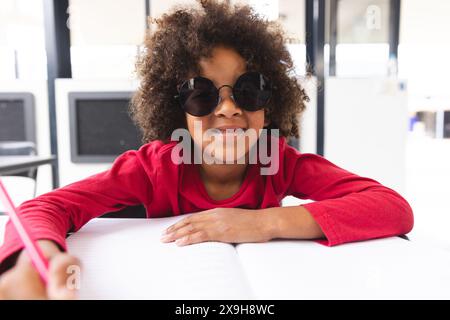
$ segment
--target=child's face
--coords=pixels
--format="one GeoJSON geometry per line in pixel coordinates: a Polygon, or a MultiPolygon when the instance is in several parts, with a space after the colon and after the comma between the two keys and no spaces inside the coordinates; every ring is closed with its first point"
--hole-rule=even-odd
{"type": "MultiPolygon", "coordinates": [[[[250,138],[250,131],[253,131],[259,135],[261,129],[266,126],[264,114],[264,109],[256,111],[247,111],[238,107],[231,96],[232,92],[231,87],[222,87],[219,92],[221,99],[219,104],[209,115],[198,117],[186,113],[187,127],[197,146],[201,146],[203,151],[211,142],[211,139],[205,139],[204,132],[209,129],[220,128],[241,128],[248,133],[247,138],[243,138],[243,135],[235,135],[228,132],[223,132],[222,139],[225,140],[233,139],[235,142],[230,145],[224,142],[222,150],[218,150],[215,154],[215,158],[225,160],[230,159],[229,154],[235,155],[232,158],[236,160],[245,156],[256,141],[255,139],[250,138]],[[194,124],[197,120],[201,124],[203,139],[194,133],[194,124]],[[237,141],[242,138],[246,140],[245,147],[237,141]]],[[[239,76],[246,72],[246,64],[244,59],[235,51],[231,49],[222,47],[218,47],[213,50],[211,58],[202,58],[199,63],[201,71],[200,76],[210,79],[218,89],[224,85],[234,85],[239,76]]]]}

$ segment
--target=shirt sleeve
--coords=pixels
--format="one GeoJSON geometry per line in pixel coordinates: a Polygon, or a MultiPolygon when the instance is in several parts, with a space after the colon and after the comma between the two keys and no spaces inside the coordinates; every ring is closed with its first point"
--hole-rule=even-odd
{"type": "Polygon", "coordinates": [[[321,228],[327,240],[319,240],[320,243],[331,246],[349,242],[406,234],[411,231],[413,224],[413,212],[407,201],[395,191],[374,180],[356,175],[337,166],[320,156],[313,154],[297,154],[292,179],[288,193],[302,199],[312,199],[314,202],[303,205],[312,215],[321,228]]]}
{"type": "MultiPolygon", "coordinates": [[[[153,189],[150,177],[146,174],[136,151],[132,150],[123,154],[116,159],[110,169],[82,180],[42,195],[34,199],[25,202],[18,207],[18,211],[34,239],[38,240],[43,239],[52,240],[58,244],[62,250],[66,250],[65,239],[67,232],[76,231],[90,220],[105,213],[121,210],[127,206],[149,203],[152,199],[153,189]]],[[[4,243],[0,250],[0,273],[10,266],[5,261],[24,247],[12,224],[8,222],[5,229],[4,243]]]]}

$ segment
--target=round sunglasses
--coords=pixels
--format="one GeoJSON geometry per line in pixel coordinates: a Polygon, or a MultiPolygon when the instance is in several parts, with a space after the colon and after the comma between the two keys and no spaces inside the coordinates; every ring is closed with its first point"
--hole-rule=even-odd
{"type": "Polygon", "coordinates": [[[205,116],[209,114],[220,104],[221,100],[219,93],[220,89],[224,87],[228,87],[232,89],[232,98],[240,108],[249,111],[256,111],[261,109],[267,105],[272,93],[272,87],[268,78],[257,72],[246,72],[239,77],[233,86],[229,85],[223,85],[219,88],[216,88],[213,82],[207,78],[199,76],[187,80],[178,86],[178,95],[174,96],[179,100],[181,106],[184,111],[194,116],[205,116]]]}

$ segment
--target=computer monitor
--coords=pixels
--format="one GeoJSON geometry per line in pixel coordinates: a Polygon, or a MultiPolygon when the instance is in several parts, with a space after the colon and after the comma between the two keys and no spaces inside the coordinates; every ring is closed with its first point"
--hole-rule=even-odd
{"type": "Polygon", "coordinates": [[[30,141],[36,143],[36,127],[34,97],[32,93],[22,92],[0,92],[0,142],[11,141],[30,141]]]}
{"type": "Polygon", "coordinates": [[[141,141],[142,135],[131,119],[128,112],[128,107],[132,96],[132,92],[69,92],[69,116],[70,132],[71,154],[71,161],[75,163],[90,163],[113,162],[116,157],[126,151],[132,149],[138,149],[141,145],[141,141]]]}
{"type": "Polygon", "coordinates": [[[450,110],[446,110],[445,112],[444,110],[444,116],[443,133],[443,137],[446,138],[450,138],[450,110]]]}

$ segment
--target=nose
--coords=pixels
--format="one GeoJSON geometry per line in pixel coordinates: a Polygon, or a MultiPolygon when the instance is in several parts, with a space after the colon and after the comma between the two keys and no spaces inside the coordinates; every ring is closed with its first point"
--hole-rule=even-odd
{"type": "Polygon", "coordinates": [[[234,100],[231,87],[227,86],[224,86],[219,89],[219,95],[220,97],[218,105],[213,113],[218,117],[231,118],[235,116],[242,115],[242,110],[238,106],[234,100]]]}

